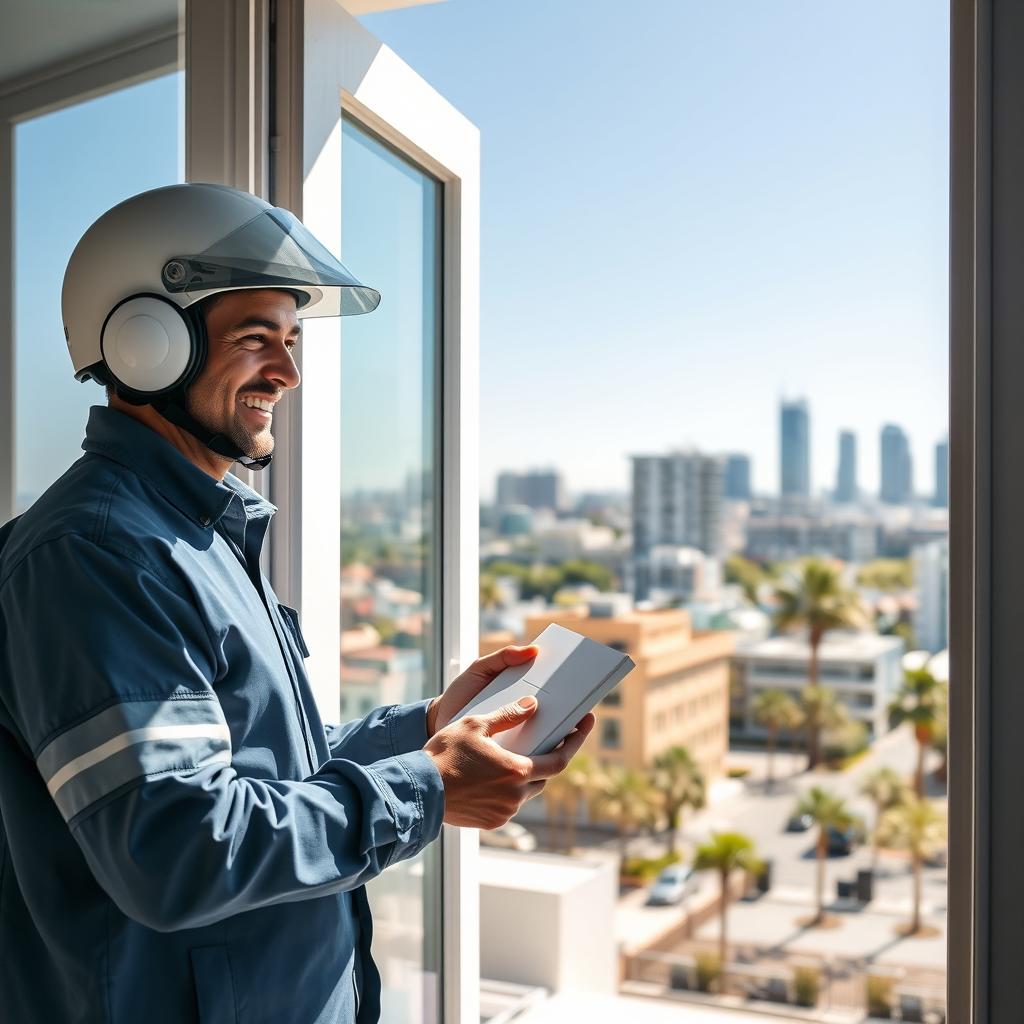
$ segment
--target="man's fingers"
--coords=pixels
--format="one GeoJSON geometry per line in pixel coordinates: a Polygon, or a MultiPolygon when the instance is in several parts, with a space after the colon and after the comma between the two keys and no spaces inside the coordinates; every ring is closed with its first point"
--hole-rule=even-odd
{"type": "Polygon", "coordinates": [[[537,755],[531,759],[534,764],[530,779],[535,780],[551,778],[564,770],[580,748],[593,728],[595,719],[592,713],[588,713],[580,722],[574,731],[567,736],[556,750],[546,754],[537,755]]]}
{"type": "Polygon", "coordinates": [[[483,683],[489,682],[507,667],[518,665],[533,659],[537,654],[539,649],[535,645],[507,646],[474,662],[466,672],[483,683]]]}
{"type": "Polygon", "coordinates": [[[506,705],[488,715],[482,717],[485,736],[491,736],[499,732],[505,731],[523,723],[533,714],[537,706],[537,699],[531,696],[524,696],[517,701],[506,705]]]}

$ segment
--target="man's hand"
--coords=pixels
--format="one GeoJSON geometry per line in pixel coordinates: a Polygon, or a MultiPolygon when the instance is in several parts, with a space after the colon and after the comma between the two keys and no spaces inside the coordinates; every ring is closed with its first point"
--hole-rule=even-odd
{"type": "Polygon", "coordinates": [[[525,697],[486,716],[469,715],[439,730],[423,748],[432,758],[442,778],[445,792],[445,822],[452,825],[488,829],[496,828],[508,821],[526,800],[540,793],[547,779],[563,771],[593,728],[595,717],[589,712],[554,752],[529,758],[504,749],[493,739],[493,735],[525,723],[537,709],[537,698],[525,697]]]}
{"type": "Polygon", "coordinates": [[[476,696],[502,671],[507,667],[519,665],[536,657],[539,649],[534,645],[520,646],[507,646],[475,662],[452,682],[442,695],[434,699],[428,707],[426,725],[428,737],[432,737],[438,730],[446,726],[458,712],[476,696]]]}

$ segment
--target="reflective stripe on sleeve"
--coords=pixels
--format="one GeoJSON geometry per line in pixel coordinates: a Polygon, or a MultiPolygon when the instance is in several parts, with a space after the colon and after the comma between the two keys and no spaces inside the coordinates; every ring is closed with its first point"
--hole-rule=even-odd
{"type": "Polygon", "coordinates": [[[67,821],[96,801],[129,782],[167,772],[193,770],[213,764],[229,764],[231,759],[231,735],[217,699],[211,698],[124,702],[105,709],[54,738],[38,755],[37,764],[49,791],[67,821]]]}

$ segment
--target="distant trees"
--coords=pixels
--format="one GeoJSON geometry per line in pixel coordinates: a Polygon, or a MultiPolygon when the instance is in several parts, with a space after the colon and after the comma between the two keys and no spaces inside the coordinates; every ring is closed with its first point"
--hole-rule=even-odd
{"type": "Polygon", "coordinates": [[[615,824],[619,832],[622,854],[624,859],[629,838],[643,829],[654,831],[658,825],[663,809],[661,796],[653,785],[649,773],[611,764],[603,769],[601,782],[595,791],[594,800],[594,809],[598,817],[615,824]]]}
{"type": "Polygon", "coordinates": [[[606,592],[614,589],[618,582],[613,572],[602,564],[580,559],[569,560],[556,565],[541,563],[526,564],[506,559],[489,561],[484,567],[485,574],[496,577],[506,576],[514,578],[519,586],[520,596],[526,600],[539,596],[550,602],[558,591],[567,586],[592,585],[599,591],[606,592]]]}
{"type": "Polygon", "coordinates": [[[918,753],[914,779],[914,790],[919,797],[923,796],[925,755],[938,734],[944,731],[948,704],[947,686],[926,669],[905,670],[903,685],[888,709],[894,727],[909,721],[913,727],[918,746],[918,753]]]}
{"type": "Polygon", "coordinates": [[[501,604],[502,593],[496,577],[492,573],[481,572],[479,578],[479,603],[481,608],[486,609],[495,608],[501,604]]]}
{"type": "Polygon", "coordinates": [[[827,717],[837,713],[833,694],[831,702],[819,685],[819,648],[826,633],[832,629],[855,628],[865,625],[866,617],[859,596],[842,584],[838,567],[821,559],[808,558],[790,567],[784,578],[775,588],[776,609],[774,619],[776,627],[782,630],[806,629],[810,651],[807,688],[803,700],[808,740],[808,770],[815,768],[821,759],[820,741],[822,728],[829,728],[827,717]]]}
{"type": "Polygon", "coordinates": [[[755,720],[767,729],[768,754],[767,787],[772,788],[774,781],[774,756],[778,735],[781,730],[798,728],[803,719],[803,715],[794,699],[782,689],[768,689],[761,692],[754,702],[753,711],[755,720]]]}
{"type": "Polygon", "coordinates": [[[912,559],[877,559],[863,565],[857,573],[857,586],[887,592],[892,592],[910,589],[914,585],[912,559]]]}
{"type": "Polygon", "coordinates": [[[922,867],[924,859],[943,846],[946,839],[946,818],[932,802],[915,795],[910,795],[905,801],[890,809],[883,817],[879,830],[881,843],[888,847],[907,850],[910,854],[913,878],[913,910],[907,934],[915,934],[921,930],[922,867]]]}
{"type": "Polygon", "coordinates": [[[810,685],[802,689],[800,707],[803,717],[803,726],[807,737],[808,771],[814,770],[822,759],[822,736],[825,731],[838,729],[848,721],[848,714],[845,707],[838,700],[833,690],[817,685],[810,685]]]}
{"type": "Polygon", "coordinates": [[[759,602],[759,588],[770,579],[770,575],[757,563],[738,554],[733,554],[727,557],[725,564],[725,582],[737,584],[742,588],[745,597],[752,604],[756,606],[759,602]]]}
{"type": "Polygon", "coordinates": [[[574,757],[565,771],[547,780],[543,793],[543,798],[552,845],[570,852],[574,844],[576,819],[581,801],[591,804],[602,784],[603,776],[597,763],[587,752],[580,752],[574,757]]]}
{"type": "Polygon", "coordinates": [[[884,765],[871,772],[864,780],[860,790],[861,794],[870,798],[875,806],[875,824],[873,835],[872,869],[876,869],[881,835],[881,823],[886,812],[905,802],[910,793],[909,788],[901,775],[890,766],[884,765]]]}
{"type": "Polygon", "coordinates": [[[815,925],[822,923],[825,917],[824,902],[825,860],[828,854],[828,835],[830,829],[845,830],[852,826],[856,819],[848,807],[844,799],[819,787],[812,787],[798,802],[795,814],[800,815],[809,815],[818,829],[816,844],[817,870],[816,893],[816,913],[811,923],[815,925]]]}
{"type": "Polygon", "coordinates": [[[684,810],[688,807],[698,810],[704,807],[706,802],[706,783],[702,772],[686,748],[681,746],[674,746],[655,758],[650,777],[653,788],[660,794],[662,809],[667,819],[668,835],[668,853],[676,853],[676,842],[684,810]]]}
{"type": "Polygon", "coordinates": [[[696,852],[694,866],[697,871],[712,870],[718,872],[720,883],[720,921],[719,956],[722,974],[722,991],[724,991],[724,981],[727,965],[727,916],[730,899],[730,880],[734,871],[739,870],[755,875],[760,874],[765,867],[757,855],[754,843],[748,836],[735,832],[713,834],[710,841],[699,846],[696,852]]]}

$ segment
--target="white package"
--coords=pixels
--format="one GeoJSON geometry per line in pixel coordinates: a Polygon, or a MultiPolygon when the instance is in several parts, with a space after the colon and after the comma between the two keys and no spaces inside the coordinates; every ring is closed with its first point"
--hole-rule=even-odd
{"type": "Polygon", "coordinates": [[[455,716],[454,721],[468,714],[486,715],[524,696],[534,695],[539,705],[530,720],[522,725],[494,735],[495,741],[513,752],[530,756],[551,751],[569,734],[583,716],[611,691],[636,666],[628,655],[556,624],[551,624],[534,640],[540,651],[532,661],[505,669],[479,694],[455,716]]]}

